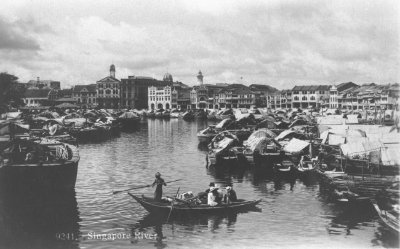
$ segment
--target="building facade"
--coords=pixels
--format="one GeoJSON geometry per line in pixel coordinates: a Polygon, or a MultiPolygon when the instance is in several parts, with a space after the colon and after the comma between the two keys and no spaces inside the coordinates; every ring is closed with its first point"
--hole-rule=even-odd
{"type": "Polygon", "coordinates": [[[168,109],[177,108],[177,102],[178,94],[176,90],[171,87],[172,86],[166,85],[168,86],[150,86],[148,89],[148,108],[149,110],[162,109],[168,109]]]}
{"type": "MultiPolygon", "coordinates": [[[[150,87],[162,88],[168,86],[172,88],[174,83],[172,75],[167,72],[164,76],[162,81],[155,79],[151,77],[137,76],[130,76],[126,79],[121,79],[121,107],[126,108],[144,109],[152,107],[150,103],[149,105],[149,101],[150,97],[149,92],[150,87]]],[[[155,108],[157,109],[158,102],[155,108]]],[[[156,102],[152,102],[153,104],[156,102]]]]}
{"type": "Polygon", "coordinates": [[[27,107],[31,107],[44,106],[49,105],[50,99],[49,101],[49,96],[53,96],[53,94],[48,94],[52,92],[52,89],[26,89],[24,93],[23,101],[27,107]]]}
{"type": "Polygon", "coordinates": [[[295,86],[292,90],[292,108],[318,108],[325,107],[329,106],[329,100],[330,92],[329,92],[331,85],[307,85],[305,86],[295,86]]]}
{"type": "Polygon", "coordinates": [[[120,106],[121,82],[117,79],[115,77],[115,66],[111,64],[110,69],[110,75],[96,82],[97,102],[98,106],[101,108],[114,109],[118,109],[120,106]]]}
{"type": "Polygon", "coordinates": [[[96,87],[97,89],[97,84],[91,84],[87,85],[75,85],[72,89],[72,97],[78,105],[88,108],[96,107],[97,105],[97,92],[96,87]]]}

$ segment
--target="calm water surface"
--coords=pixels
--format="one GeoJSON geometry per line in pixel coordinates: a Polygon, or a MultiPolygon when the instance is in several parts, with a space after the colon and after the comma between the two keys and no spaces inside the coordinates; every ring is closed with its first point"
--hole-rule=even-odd
{"type": "MultiPolygon", "coordinates": [[[[33,196],[3,196],[0,200],[0,245],[6,248],[182,248],[241,248],[282,247],[286,248],[301,247],[313,248],[330,247],[398,247],[398,239],[389,234],[380,224],[374,215],[349,210],[328,201],[317,181],[285,180],[274,179],[271,173],[262,168],[225,167],[206,169],[206,148],[198,143],[196,132],[208,126],[206,122],[186,122],[182,120],[149,120],[141,124],[140,130],[130,133],[122,133],[120,137],[101,143],[80,145],[80,159],[76,191],[62,196],[50,193],[33,196]],[[180,192],[189,191],[196,193],[205,190],[210,182],[216,182],[220,184],[233,183],[239,198],[263,200],[257,209],[246,213],[232,214],[221,216],[174,217],[167,222],[167,218],[151,215],[129,196],[125,193],[113,195],[112,191],[125,189],[130,187],[151,184],[157,171],[161,172],[163,178],[167,181],[183,178],[183,180],[164,187],[164,193],[172,195],[180,188],[180,192]],[[137,234],[136,238],[111,240],[93,239],[95,234],[115,234],[130,236],[137,234]],[[144,239],[138,235],[153,235],[144,239]]],[[[152,196],[154,188],[145,188],[131,192],[152,196]]]]}

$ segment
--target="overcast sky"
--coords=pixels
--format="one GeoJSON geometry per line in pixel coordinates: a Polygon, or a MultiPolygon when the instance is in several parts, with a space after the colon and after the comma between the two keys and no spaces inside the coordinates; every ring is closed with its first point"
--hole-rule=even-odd
{"type": "Polygon", "coordinates": [[[202,69],[205,83],[225,82],[250,84],[255,83],[271,85],[280,89],[290,88],[297,84],[331,84],[350,81],[358,83],[372,82],[381,83],[399,82],[400,0],[364,0],[360,1],[346,0],[291,1],[211,0],[185,0],[135,1],[131,0],[55,1],[45,0],[39,1],[2,0],[0,11],[0,71],[16,75],[23,82],[37,77],[62,81],[62,87],[78,84],[90,84],[107,76],[110,64],[115,64],[118,78],[125,78],[129,75],[149,76],[161,79],[167,71],[173,75],[174,79],[190,85],[195,84],[197,71],[202,69]]]}

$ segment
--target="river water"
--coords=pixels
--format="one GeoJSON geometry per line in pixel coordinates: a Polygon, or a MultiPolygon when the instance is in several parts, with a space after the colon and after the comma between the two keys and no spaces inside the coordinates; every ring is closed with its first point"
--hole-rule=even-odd
{"type": "MultiPolygon", "coordinates": [[[[398,247],[398,238],[390,234],[379,222],[376,216],[367,212],[348,209],[335,203],[330,202],[317,180],[306,181],[298,179],[277,179],[262,167],[256,168],[245,168],[236,165],[206,168],[206,147],[198,143],[196,133],[211,123],[204,122],[189,122],[171,119],[143,121],[139,129],[101,143],[83,144],[79,147],[81,157],[75,192],[61,195],[51,193],[23,196],[9,196],[0,198],[0,247],[9,248],[200,248],[282,248],[305,247],[309,248],[370,247],[398,247]],[[151,215],[129,196],[126,192],[113,195],[113,191],[126,189],[130,187],[151,184],[157,171],[161,172],[163,178],[167,181],[184,179],[164,187],[165,195],[173,195],[179,189],[180,193],[187,191],[199,192],[205,190],[211,181],[223,185],[232,182],[239,198],[250,199],[263,199],[257,209],[244,213],[215,216],[173,217],[169,219],[155,215],[151,215]]],[[[152,196],[154,189],[144,188],[131,192],[136,194],[152,196]]]]}

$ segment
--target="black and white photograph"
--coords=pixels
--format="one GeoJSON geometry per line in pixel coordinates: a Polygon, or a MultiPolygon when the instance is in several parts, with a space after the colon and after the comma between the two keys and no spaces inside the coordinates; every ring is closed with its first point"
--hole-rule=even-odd
{"type": "Polygon", "coordinates": [[[0,249],[121,249],[144,248],[168,249],[349,248],[399,248],[400,178],[400,0],[40,0],[2,0],[0,10],[0,249]]]}

